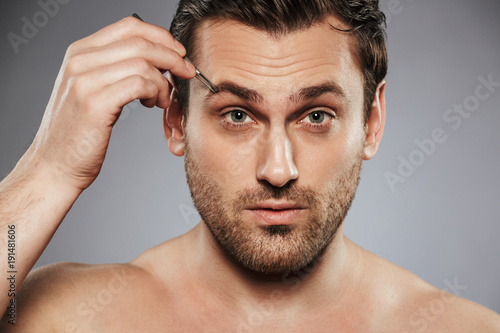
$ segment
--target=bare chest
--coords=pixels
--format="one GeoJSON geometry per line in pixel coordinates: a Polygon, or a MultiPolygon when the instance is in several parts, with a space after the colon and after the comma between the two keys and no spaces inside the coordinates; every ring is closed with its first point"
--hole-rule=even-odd
{"type": "Polygon", "coordinates": [[[286,302],[275,302],[272,298],[266,299],[250,308],[238,309],[199,290],[195,292],[190,288],[180,286],[165,292],[155,291],[139,291],[125,295],[118,294],[114,297],[105,298],[104,293],[83,300],[67,313],[66,320],[60,322],[57,332],[73,333],[116,332],[231,332],[245,333],[256,332],[268,333],[287,332],[380,332],[387,333],[394,332],[403,333],[418,332],[417,327],[411,325],[408,312],[393,308],[389,311],[380,309],[388,308],[382,304],[376,304],[367,299],[356,301],[355,294],[346,304],[338,305],[333,298],[330,303],[314,309],[312,303],[309,309],[299,311],[289,308],[286,302]]]}
{"type": "Polygon", "coordinates": [[[259,332],[266,333],[289,332],[378,332],[417,332],[409,326],[407,327],[394,317],[392,322],[386,322],[383,327],[373,318],[363,315],[358,312],[328,311],[321,313],[294,314],[275,308],[270,304],[264,303],[250,311],[242,313],[224,306],[216,306],[211,302],[191,302],[185,301],[174,304],[167,302],[160,302],[145,304],[139,301],[112,307],[98,312],[91,318],[73,318],[66,320],[59,331],[67,333],[80,333],[147,332],[176,332],[227,332],[248,333],[259,332]]]}

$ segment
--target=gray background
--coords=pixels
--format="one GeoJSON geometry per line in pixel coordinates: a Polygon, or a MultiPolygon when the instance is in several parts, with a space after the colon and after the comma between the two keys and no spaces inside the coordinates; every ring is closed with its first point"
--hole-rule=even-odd
{"type": "MultiPolygon", "coordinates": [[[[456,279],[465,288],[460,295],[500,312],[499,217],[500,179],[498,175],[500,134],[500,88],[480,104],[479,108],[455,130],[442,119],[445,111],[474,94],[480,76],[492,75],[494,81],[500,82],[500,2],[496,0],[400,0],[398,5],[381,4],[388,14],[388,42],[390,63],[387,92],[387,122],[383,142],[376,157],[365,164],[357,197],[347,219],[345,232],[354,241],[369,250],[415,273],[434,285],[444,288],[456,279]],[[407,159],[418,148],[413,141],[429,138],[435,128],[442,128],[448,140],[437,145],[436,151],[391,191],[384,176],[387,171],[397,173],[400,155],[407,159]]],[[[196,224],[198,217],[194,214],[185,179],[182,160],[169,152],[163,136],[161,109],[145,109],[135,101],[125,108],[123,115],[116,125],[105,164],[99,178],[77,201],[36,266],[62,261],[72,261],[92,263],[127,262],[152,246],[185,232],[196,224]]],[[[0,4],[0,45],[2,88],[0,92],[0,174],[6,174],[21,156],[36,132],[66,48],[71,43],[135,11],[150,22],[168,27],[175,8],[175,1],[73,0],[59,8],[59,12],[25,45],[20,45],[17,55],[6,37],[9,32],[21,33],[22,17],[32,18],[41,9],[36,1],[2,0],[0,4]]]]}

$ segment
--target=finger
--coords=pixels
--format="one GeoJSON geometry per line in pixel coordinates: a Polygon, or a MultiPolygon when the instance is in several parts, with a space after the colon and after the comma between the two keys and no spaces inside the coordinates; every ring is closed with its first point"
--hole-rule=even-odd
{"type": "Polygon", "coordinates": [[[170,84],[166,78],[153,66],[146,60],[142,58],[133,58],[131,59],[126,59],[110,65],[100,67],[88,72],[75,76],[73,80],[83,94],[80,94],[81,98],[85,98],[85,96],[93,93],[105,87],[113,84],[129,76],[138,75],[154,83],[157,87],[158,91],[158,95],[156,99],[156,105],[161,108],[167,108],[170,104],[170,84]]]}
{"type": "Polygon", "coordinates": [[[93,115],[95,118],[102,119],[111,126],[115,123],[118,115],[122,111],[122,106],[127,104],[136,99],[144,100],[147,106],[154,106],[156,103],[156,97],[158,94],[158,88],[155,83],[139,75],[133,75],[124,78],[94,93],[93,95],[89,96],[89,100],[91,100],[94,114],[93,115]]]}
{"type": "Polygon", "coordinates": [[[132,58],[141,58],[145,59],[155,67],[163,71],[167,70],[179,77],[185,79],[189,79],[194,77],[196,73],[194,66],[190,63],[182,58],[177,52],[160,44],[154,43],[142,37],[133,37],[125,40],[120,40],[108,45],[93,49],[70,56],[66,61],[66,67],[70,75],[77,75],[88,70],[89,66],[96,67],[101,67],[132,58]]]}
{"type": "Polygon", "coordinates": [[[167,29],[150,23],[144,22],[132,17],[126,17],[73,44],[72,46],[74,51],[78,52],[84,49],[100,47],[125,39],[129,39],[133,37],[140,36],[146,38],[152,42],[163,45],[164,47],[173,49],[182,57],[186,55],[186,50],[184,46],[173,37],[167,29]]]}

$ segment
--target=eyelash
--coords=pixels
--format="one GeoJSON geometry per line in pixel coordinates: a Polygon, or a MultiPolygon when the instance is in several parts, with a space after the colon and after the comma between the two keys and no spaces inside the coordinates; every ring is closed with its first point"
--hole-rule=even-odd
{"type": "MultiPolygon", "coordinates": [[[[303,123],[309,128],[313,130],[320,130],[325,128],[331,125],[332,121],[336,118],[336,115],[326,111],[322,110],[312,110],[303,117],[298,123],[303,123]],[[305,122],[303,121],[313,113],[321,113],[330,118],[320,123],[305,122]]],[[[236,112],[240,112],[244,114],[244,115],[252,120],[252,122],[255,122],[248,114],[247,112],[241,109],[234,109],[229,111],[222,114],[221,117],[222,122],[227,126],[237,129],[242,129],[242,127],[246,127],[252,124],[248,122],[237,123],[237,122],[228,121],[227,118],[231,113],[236,112]]]]}
{"type": "Polygon", "coordinates": [[[240,112],[244,114],[245,116],[249,118],[254,122],[252,118],[249,116],[247,112],[241,109],[236,108],[222,114],[221,117],[222,122],[227,126],[237,129],[241,129],[244,127],[250,126],[251,124],[247,122],[240,123],[229,121],[227,120],[227,116],[231,115],[231,113],[236,112],[240,112]]]}
{"type": "Polygon", "coordinates": [[[321,132],[319,131],[325,130],[329,127],[331,126],[333,121],[336,117],[335,113],[322,110],[314,110],[310,112],[307,115],[299,121],[299,123],[302,123],[311,130],[321,132]],[[320,113],[324,115],[326,117],[328,117],[328,119],[324,119],[324,121],[320,123],[316,123],[305,121],[309,116],[313,114],[314,113],[320,113]]]}

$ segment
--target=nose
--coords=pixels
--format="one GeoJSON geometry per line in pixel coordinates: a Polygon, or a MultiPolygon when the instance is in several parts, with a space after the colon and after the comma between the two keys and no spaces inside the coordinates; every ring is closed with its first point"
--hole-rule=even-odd
{"type": "Polygon", "coordinates": [[[261,151],[260,159],[257,171],[257,179],[261,181],[263,180],[276,187],[282,187],[290,181],[298,178],[298,171],[293,158],[292,144],[287,134],[285,129],[276,129],[265,139],[261,143],[260,151],[261,151]]]}

